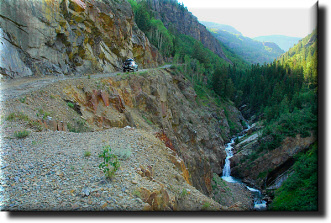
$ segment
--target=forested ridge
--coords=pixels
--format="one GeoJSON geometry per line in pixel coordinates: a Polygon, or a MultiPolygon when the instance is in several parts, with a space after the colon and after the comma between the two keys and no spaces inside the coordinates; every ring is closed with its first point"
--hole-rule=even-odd
{"type": "MultiPolygon", "coordinates": [[[[263,134],[259,138],[259,145],[248,159],[252,161],[280,146],[285,137],[294,137],[299,134],[302,138],[312,135],[317,136],[317,95],[318,91],[317,80],[317,34],[316,30],[274,61],[267,64],[250,64],[246,62],[231,49],[219,42],[227,58],[231,60],[232,64],[216,55],[211,51],[203,46],[200,42],[187,35],[179,34],[171,25],[166,28],[161,20],[155,19],[148,1],[139,1],[129,0],[133,8],[136,23],[141,30],[145,32],[150,41],[158,48],[163,56],[173,62],[173,68],[185,74],[188,79],[193,83],[198,99],[202,103],[212,100],[216,103],[221,101],[233,103],[239,108],[245,108],[241,110],[247,119],[255,117],[254,121],[263,121],[263,134]]],[[[274,192],[270,192],[275,202],[269,207],[273,210],[317,210],[317,142],[305,152],[296,156],[292,176],[284,183],[282,187],[274,192]]],[[[185,6],[174,1],[168,1],[180,10],[187,10],[185,6]]],[[[231,129],[233,134],[237,131],[233,125],[231,129]]]]}
{"type": "Polygon", "coordinates": [[[261,42],[244,36],[233,28],[227,27],[223,25],[207,22],[202,22],[213,34],[219,40],[226,46],[234,52],[239,56],[249,63],[254,64],[258,63],[262,64],[271,62],[285,52],[281,49],[280,49],[278,45],[272,42],[261,42]]]}

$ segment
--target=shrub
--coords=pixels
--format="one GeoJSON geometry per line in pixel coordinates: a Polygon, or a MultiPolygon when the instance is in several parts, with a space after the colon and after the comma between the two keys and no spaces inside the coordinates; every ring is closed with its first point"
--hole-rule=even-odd
{"type": "Polygon", "coordinates": [[[188,192],[184,187],[180,195],[181,197],[185,197],[188,193],[188,192]]]}
{"type": "Polygon", "coordinates": [[[71,102],[67,102],[67,104],[69,107],[74,109],[75,105],[75,104],[71,102]]]}
{"type": "Polygon", "coordinates": [[[26,97],[21,98],[19,99],[21,103],[25,103],[26,99],[26,97]]]}
{"type": "Polygon", "coordinates": [[[91,152],[89,151],[85,151],[84,154],[85,157],[90,157],[91,156],[91,152]]]}
{"type": "Polygon", "coordinates": [[[15,131],[14,133],[14,137],[19,138],[23,138],[27,137],[30,133],[30,132],[26,130],[21,130],[23,131],[17,131],[19,132],[15,131]]]}
{"type": "Polygon", "coordinates": [[[118,169],[120,165],[120,164],[116,155],[111,153],[111,149],[110,146],[104,146],[103,149],[104,149],[102,153],[98,156],[101,158],[103,158],[103,162],[99,165],[99,168],[102,169],[107,179],[108,178],[112,178],[115,174],[115,173],[118,169]]]}

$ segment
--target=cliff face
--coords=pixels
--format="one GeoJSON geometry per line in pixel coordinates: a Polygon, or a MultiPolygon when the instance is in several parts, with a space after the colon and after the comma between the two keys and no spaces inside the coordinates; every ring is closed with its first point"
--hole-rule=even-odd
{"type": "Polygon", "coordinates": [[[275,149],[256,156],[252,161],[251,157],[254,156],[255,149],[259,146],[258,137],[260,133],[259,132],[255,132],[234,147],[234,154],[231,160],[231,174],[236,177],[241,178],[245,182],[260,188],[265,188],[271,185],[276,178],[284,173],[291,168],[295,160],[295,155],[309,148],[310,145],[316,141],[316,139],[313,135],[303,138],[299,135],[292,137],[288,137],[284,139],[279,147],[275,149]]]}
{"type": "Polygon", "coordinates": [[[161,20],[168,29],[171,26],[175,28],[179,33],[191,36],[202,43],[205,47],[209,49],[222,58],[231,64],[233,63],[227,58],[222,49],[220,44],[216,38],[208,31],[204,25],[200,24],[196,17],[190,12],[181,6],[179,6],[177,0],[147,0],[155,12],[155,17],[161,20]]]}
{"type": "Polygon", "coordinates": [[[120,69],[123,61],[129,57],[135,57],[140,67],[153,67],[163,62],[161,57],[156,48],[151,45],[146,37],[135,25],[130,4],[123,0],[41,0],[31,1],[13,0],[5,0],[0,2],[0,33],[1,49],[0,68],[1,74],[12,78],[24,76],[53,74],[57,75],[90,73],[95,72],[109,72],[120,69]]]}

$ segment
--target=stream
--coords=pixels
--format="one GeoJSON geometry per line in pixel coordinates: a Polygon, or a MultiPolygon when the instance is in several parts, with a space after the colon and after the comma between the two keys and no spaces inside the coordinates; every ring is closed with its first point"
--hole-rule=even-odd
{"type": "MultiPolygon", "coordinates": [[[[248,190],[250,190],[254,197],[254,210],[261,211],[267,210],[267,205],[266,201],[262,200],[263,197],[261,192],[257,189],[250,187],[245,184],[239,179],[235,178],[231,176],[231,171],[230,160],[233,156],[233,145],[237,136],[233,138],[232,138],[230,142],[226,144],[225,150],[227,156],[226,156],[224,168],[223,167],[222,179],[228,182],[244,184],[248,190]]],[[[239,139],[245,136],[247,134],[245,134],[238,137],[239,139]]],[[[248,124],[248,129],[246,129],[246,133],[250,128],[248,124]]]]}

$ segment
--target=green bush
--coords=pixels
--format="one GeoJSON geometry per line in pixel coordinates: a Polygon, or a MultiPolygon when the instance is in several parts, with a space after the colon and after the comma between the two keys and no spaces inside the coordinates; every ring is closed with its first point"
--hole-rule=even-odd
{"type": "Polygon", "coordinates": [[[98,156],[101,158],[103,158],[103,162],[99,165],[99,168],[102,169],[107,179],[108,177],[109,179],[113,177],[120,166],[117,156],[111,153],[111,149],[110,146],[104,146],[103,149],[104,149],[102,153],[98,156]]]}
{"type": "Polygon", "coordinates": [[[26,99],[26,97],[21,98],[19,99],[21,103],[25,103],[26,99]]]}
{"type": "Polygon", "coordinates": [[[71,102],[67,102],[67,104],[70,108],[74,109],[75,105],[75,104],[71,102]]]}

